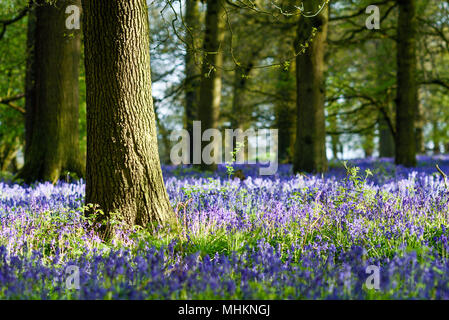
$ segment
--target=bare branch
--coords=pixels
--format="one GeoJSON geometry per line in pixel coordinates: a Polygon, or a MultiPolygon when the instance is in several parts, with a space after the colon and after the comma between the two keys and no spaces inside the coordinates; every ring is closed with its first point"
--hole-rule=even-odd
{"type": "Polygon", "coordinates": [[[4,104],[21,113],[24,114],[26,113],[25,109],[15,104],[13,104],[13,102],[21,99],[26,96],[24,95],[26,94],[19,94],[11,97],[1,98],[0,99],[0,104],[4,104]]]}

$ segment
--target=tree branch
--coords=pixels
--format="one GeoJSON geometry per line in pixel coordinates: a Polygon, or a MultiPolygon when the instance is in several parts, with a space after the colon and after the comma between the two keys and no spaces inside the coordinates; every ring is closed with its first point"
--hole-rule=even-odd
{"type": "Polygon", "coordinates": [[[1,98],[0,99],[0,104],[4,104],[21,113],[24,114],[26,113],[25,109],[19,106],[12,103],[13,102],[21,99],[26,96],[24,95],[26,94],[19,94],[11,97],[1,98]]]}
{"type": "Polygon", "coordinates": [[[0,20],[1,29],[0,34],[0,40],[3,38],[6,32],[7,25],[8,26],[20,20],[26,16],[30,9],[31,5],[31,0],[30,3],[25,7],[21,10],[19,12],[17,16],[13,18],[0,20]]]}

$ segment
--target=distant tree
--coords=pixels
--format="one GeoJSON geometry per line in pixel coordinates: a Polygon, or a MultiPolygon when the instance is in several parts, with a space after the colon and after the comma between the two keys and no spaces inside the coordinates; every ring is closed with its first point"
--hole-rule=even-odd
{"type": "Polygon", "coordinates": [[[412,167],[416,165],[416,147],[415,124],[416,112],[418,108],[418,89],[416,77],[416,65],[417,61],[416,50],[416,40],[417,24],[416,5],[415,0],[398,0],[399,12],[397,30],[397,86],[396,109],[396,151],[395,160],[396,164],[412,167]]]}
{"type": "MultiPolygon", "coordinates": [[[[275,87],[276,99],[274,103],[275,128],[278,128],[278,155],[280,163],[292,163],[295,146],[296,128],[296,115],[297,111],[296,104],[296,65],[294,56],[298,48],[294,47],[295,41],[298,15],[285,16],[285,21],[279,32],[279,36],[274,41],[277,48],[277,59],[284,63],[277,71],[276,77],[272,81],[275,87]]],[[[286,11],[293,11],[292,5],[295,5],[294,1],[284,0],[281,2],[286,11]]]]}
{"type": "MultiPolygon", "coordinates": [[[[202,133],[208,129],[217,128],[219,119],[222,83],[222,73],[223,53],[222,48],[224,37],[224,10],[225,0],[208,0],[205,25],[205,32],[203,46],[204,55],[202,63],[200,93],[198,112],[198,118],[201,122],[201,127],[202,133]]],[[[210,170],[214,171],[217,167],[215,163],[207,164],[202,162],[200,167],[204,170],[210,170]]],[[[203,142],[203,147],[211,143],[219,143],[216,141],[211,142],[203,142]]]]}
{"type": "Polygon", "coordinates": [[[25,149],[25,164],[18,176],[27,182],[40,181],[55,181],[66,172],[76,173],[79,177],[84,174],[84,166],[81,159],[79,147],[79,88],[80,30],[69,30],[65,28],[67,16],[65,12],[67,6],[74,5],[81,7],[80,0],[58,0],[50,3],[43,1],[37,1],[37,5],[29,12],[27,76],[26,80],[25,149]]]}
{"type": "Polygon", "coordinates": [[[277,98],[274,106],[275,122],[275,126],[278,130],[278,151],[279,161],[282,163],[291,163],[293,160],[293,153],[295,141],[296,107],[296,97],[295,68],[293,64],[286,70],[281,68],[278,72],[278,77],[276,80],[277,98]]]}
{"type": "Polygon", "coordinates": [[[201,81],[201,66],[197,66],[200,62],[199,57],[200,45],[201,17],[199,0],[187,0],[185,6],[185,24],[188,29],[186,33],[186,39],[187,45],[185,57],[185,81],[184,85],[185,93],[185,103],[184,126],[190,135],[190,163],[193,163],[193,122],[196,118],[198,114],[199,92],[201,81]]]}
{"type": "Polygon", "coordinates": [[[24,64],[27,23],[26,18],[30,9],[25,0],[16,0],[14,1],[2,1],[0,5],[0,73],[1,75],[0,80],[0,171],[8,171],[15,174],[19,168],[18,159],[23,144],[24,116],[25,112],[24,105],[24,91],[23,86],[25,70],[24,64]]]}
{"type": "MultiPolygon", "coordinates": [[[[118,214],[118,219],[128,226],[151,226],[173,222],[175,218],[164,184],[158,153],[158,146],[151,90],[148,7],[145,0],[131,0],[127,1],[115,0],[102,1],[92,0],[83,0],[84,18],[85,61],[87,96],[87,160],[86,183],[86,203],[98,206],[105,214],[99,218],[103,223],[101,230],[103,238],[109,238],[114,232],[107,220],[113,212],[118,214]]],[[[93,209],[87,211],[88,216],[93,213],[93,209]]]]}
{"type": "MultiPolygon", "coordinates": [[[[326,136],[324,106],[325,98],[324,55],[326,43],[328,24],[328,11],[327,6],[317,15],[312,18],[302,17],[299,21],[297,31],[297,40],[295,46],[297,51],[312,37],[314,38],[305,50],[303,54],[298,54],[296,58],[297,105],[297,126],[295,154],[293,168],[294,172],[323,172],[327,170],[327,164],[325,140],[326,136]]],[[[318,11],[319,6],[322,5],[322,1],[318,0],[304,2],[304,9],[308,12],[318,11]]]]}

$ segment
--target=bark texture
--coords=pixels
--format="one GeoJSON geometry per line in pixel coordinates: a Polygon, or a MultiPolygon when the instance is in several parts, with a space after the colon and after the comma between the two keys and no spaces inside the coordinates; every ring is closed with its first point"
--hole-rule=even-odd
{"type": "MultiPolygon", "coordinates": [[[[127,1],[115,0],[102,1],[92,0],[83,0],[84,18],[85,60],[87,99],[87,160],[86,183],[86,203],[98,206],[104,213],[105,219],[113,213],[117,213],[120,220],[127,226],[151,226],[174,222],[174,214],[166,192],[159,160],[155,118],[151,90],[148,7],[145,0],[131,0],[127,1]]],[[[105,224],[103,237],[107,238],[114,232],[108,224],[105,224]]],[[[90,209],[87,214],[92,214],[90,209]]]]}
{"type": "Polygon", "coordinates": [[[397,86],[396,109],[396,148],[395,163],[409,167],[416,166],[416,148],[415,123],[418,100],[418,88],[416,78],[416,29],[417,21],[415,0],[398,0],[399,10],[397,33],[397,86]]]}
{"type": "MultiPolygon", "coordinates": [[[[309,18],[301,17],[298,24],[297,35],[296,48],[303,44],[311,37],[313,28],[317,29],[315,36],[304,54],[299,54],[296,59],[297,103],[297,125],[296,144],[293,168],[294,172],[323,172],[327,170],[327,164],[325,140],[326,136],[325,129],[325,124],[324,105],[325,99],[324,56],[327,36],[328,24],[328,20],[327,7],[319,15],[313,18],[309,18]]],[[[309,12],[316,11],[322,1],[315,0],[304,3],[305,10],[309,12]]]]}
{"type": "Polygon", "coordinates": [[[25,128],[26,132],[25,163],[18,177],[28,182],[39,181],[50,181],[54,182],[66,171],[82,176],[84,171],[79,148],[79,88],[80,30],[69,30],[65,28],[65,22],[68,16],[65,12],[67,5],[77,5],[81,7],[80,0],[59,0],[52,4],[41,1],[29,14],[27,71],[25,89],[27,93],[26,103],[25,128]]]}
{"type": "MultiPolygon", "coordinates": [[[[224,0],[207,0],[207,6],[204,41],[203,46],[204,54],[202,66],[200,92],[200,97],[198,111],[198,118],[201,122],[201,133],[208,129],[217,128],[220,109],[222,79],[221,77],[222,73],[223,55],[222,48],[224,37],[224,0]]],[[[215,163],[209,165],[202,162],[201,167],[204,170],[216,170],[217,166],[215,163]]],[[[209,144],[209,142],[202,142],[202,149],[209,144]]]]}

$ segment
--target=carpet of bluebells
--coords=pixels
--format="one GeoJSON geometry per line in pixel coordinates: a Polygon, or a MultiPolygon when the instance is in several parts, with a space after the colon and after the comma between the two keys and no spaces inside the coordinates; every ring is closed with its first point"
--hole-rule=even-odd
{"type": "Polygon", "coordinates": [[[373,159],[349,161],[346,165],[334,163],[326,175],[292,175],[290,165],[281,165],[275,176],[258,177],[258,167],[240,166],[247,179],[232,179],[224,166],[211,176],[189,168],[163,167],[167,191],[178,218],[177,232],[165,229],[154,232],[140,228],[120,233],[107,242],[102,242],[92,230],[92,222],[83,215],[84,181],[37,184],[30,186],[0,181],[0,299],[449,299],[448,217],[449,213],[449,189],[443,177],[435,168],[435,164],[449,174],[449,156],[435,157],[420,157],[418,168],[410,169],[394,166],[390,159],[373,159]],[[379,289],[367,286],[368,266],[379,267],[379,289]],[[67,280],[75,269],[79,271],[79,286],[68,284],[67,280]]]}

